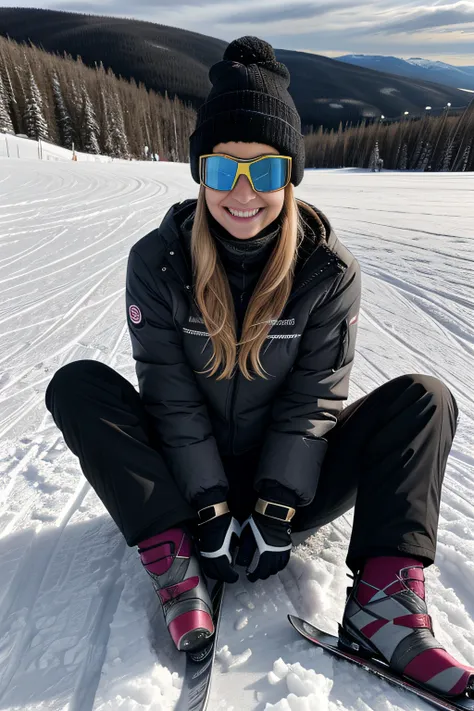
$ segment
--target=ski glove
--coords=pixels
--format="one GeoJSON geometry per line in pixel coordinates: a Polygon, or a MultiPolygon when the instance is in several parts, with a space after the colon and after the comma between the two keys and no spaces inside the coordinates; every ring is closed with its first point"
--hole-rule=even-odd
{"type": "Polygon", "coordinates": [[[233,566],[235,552],[239,541],[240,525],[230,512],[227,503],[223,502],[201,509],[198,513],[199,521],[197,533],[197,545],[201,560],[201,567],[205,575],[213,579],[231,583],[237,582],[239,576],[233,566]]]}
{"type": "Polygon", "coordinates": [[[296,511],[291,507],[258,499],[255,511],[242,525],[240,547],[236,563],[247,568],[247,577],[250,582],[254,582],[259,579],[265,579],[285,568],[289,561],[292,547],[291,536],[291,521],[296,511]]]}

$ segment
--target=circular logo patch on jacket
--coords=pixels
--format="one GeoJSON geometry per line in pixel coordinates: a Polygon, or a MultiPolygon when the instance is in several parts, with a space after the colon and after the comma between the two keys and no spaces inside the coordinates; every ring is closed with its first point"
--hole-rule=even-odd
{"type": "Polygon", "coordinates": [[[133,324],[138,325],[142,322],[142,315],[141,311],[139,307],[135,305],[131,305],[129,308],[129,317],[133,324]]]}

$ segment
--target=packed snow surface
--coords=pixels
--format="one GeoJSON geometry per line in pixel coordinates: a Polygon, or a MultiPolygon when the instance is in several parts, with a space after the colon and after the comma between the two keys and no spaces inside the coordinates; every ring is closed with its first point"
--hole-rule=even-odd
{"type": "MultiPolygon", "coordinates": [[[[75,359],[99,359],[136,383],[124,313],[124,282],[128,251],[139,238],[158,225],[170,204],[198,194],[187,165],[62,163],[0,159],[0,711],[168,711],[175,707],[182,681],[184,659],[170,644],[152,588],[133,549],[128,549],[94,492],[90,489],[43,404],[46,385],[57,368],[75,359]]],[[[445,477],[436,564],[427,570],[429,607],[439,639],[455,657],[474,666],[474,318],[474,175],[465,174],[377,174],[351,171],[308,171],[296,194],[325,210],[342,240],[359,259],[363,272],[363,299],[350,402],[403,373],[427,373],[442,379],[455,394],[461,414],[445,477]]],[[[347,578],[344,563],[353,520],[350,513],[328,525],[294,552],[287,570],[267,582],[251,585],[244,579],[227,589],[210,706],[210,711],[399,711],[428,709],[424,703],[341,661],[333,660],[298,637],[285,619],[293,611],[334,632],[342,612],[347,578]]]]}

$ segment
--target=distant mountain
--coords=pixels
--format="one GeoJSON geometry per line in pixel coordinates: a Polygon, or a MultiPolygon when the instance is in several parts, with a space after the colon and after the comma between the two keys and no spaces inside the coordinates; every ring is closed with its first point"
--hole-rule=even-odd
{"type": "MultiPolygon", "coordinates": [[[[218,39],[189,31],[142,21],[39,9],[0,8],[0,34],[19,41],[30,41],[50,52],[67,53],[75,57],[80,56],[85,64],[93,66],[101,62],[117,75],[144,83],[146,87],[188,101],[196,108],[204,101],[211,87],[208,75],[210,66],[221,59],[228,43],[218,39]]],[[[400,117],[406,110],[413,114],[423,111],[425,106],[442,107],[449,101],[458,106],[468,105],[470,95],[444,86],[378,72],[314,54],[276,48],[276,57],[288,66],[291,74],[290,92],[301,115],[304,129],[321,126],[337,128],[340,122],[357,124],[361,119],[381,116],[400,117]]]]}
{"type": "Polygon", "coordinates": [[[413,58],[405,60],[393,56],[354,54],[337,57],[337,60],[345,63],[378,71],[391,73],[408,78],[419,79],[433,82],[460,89],[467,89],[474,90],[474,67],[466,66],[455,66],[443,62],[428,60],[421,58],[413,58]]]}
{"type": "Polygon", "coordinates": [[[433,71],[454,71],[456,75],[462,75],[466,73],[474,75],[474,69],[469,67],[451,65],[447,63],[439,61],[423,59],[424,58],[411,58],[406,60],[410,64],[424,68],[433,71]]]}

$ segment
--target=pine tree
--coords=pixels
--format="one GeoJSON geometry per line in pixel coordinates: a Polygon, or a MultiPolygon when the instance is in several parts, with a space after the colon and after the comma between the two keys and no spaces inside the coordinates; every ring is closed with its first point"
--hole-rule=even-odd
{"type": "Polygon", "coordinates": [[[71,116],[69,114],[63,95],[59,79],[57,74],[55,71],[52,80],[52,89],[54,98],[56,114],[56,120],[59,132],[60,139],[63,145],[67,148],[72,149],[74,138],[74,134],[71,116]]]}
{"type": "MultiPolygon", "coordinates": [[[[77,83],[71,76],[72,72],[69,71],[66,82],[65,81],[63,94],[68,112],[71,118],[74,144],[76,149],[82,149],[82,136],[83,102],[80,89],[78,88],[77,83]]],[[[79,76],[77,82],[80,78],[79,76]]]]}
{"type": "Polygon", "coordinates": [[[115,91],[110,95],[112,108],[110,114],[110,131],[113,150],[113,154],[115,157],[127,159],[130,157],[128,140],[125,131],[123,109],[117,92],[115,91]]]}
{"type": "Polygon", "coordinates": [[[13,125],[10,116],[8,109],[8,100],[7,93],[0,74],[0,133],[14,133],[13,125]]]}
{"type": "Polygon", "coordinates": [[[424,145],[420,159],[420,170],[424,172],[430,167],[430,161],[432,156],[433,146],[428,140],[424,145]]]}
{"type": "Polygon", "coordinates": [[[408,148],[406,143],[403,143],[403,144],[402,148],[400,152],[398,169],[401,170],[406,170],[407,168],[408,148]]]}
{"type": "Polygon", "coordinates": [[[469,168],[469,161],[471,153],[472,145],[472,143],[469,143],[466,147],[463,154],[461,161],[461,166],[460,170],[465,173],[469,168]]]}
{"type": "Polygon", "coordinates": [[[380,158],[379,145],[377,140],[372,151],[369,161],[369,169],[371,169],[373,173],[374,172],[376,171],[377,163],[380,158]]]}
{"type": "Polygon", "coordinates": [[[114,148],[112,138],[112,134],[110,128],[110,119],[107,96],[105,91],[101,91],[102,117],[101,115],[102,123],[102,145],[103,145],[105,154],[110,156],[114,156],[114,148]]]}
{"type": "Polygon", "coordinates": [[[49,140],[49,133],[47,124],[43,114],[43,100],[36,81],[30,68],[29,75],[28,89],[26,95],[26,103],[24,116],[26,132],[29,137],[36,139],[49,140]]]}
{"type": "Polygon", "coordinates": [[[82,142],[82,146],[85,152],[93,154],[99,154],[100,152],[99,142],[98,138],[100,129],[97,121],[95,111],[89,96],[85,85],[83,85],[82,90],[83,107],[82,116],[82,129],[81,134],[82,142]]]}
{"type": "Polygon", "coordinates": [[[3,81],[3,86],[4,90],[3,93],[6,110],[9,115],[13,128],[13,132],[16,132],[15,127],[19,127],[21,123],[21,117],[16,99],[11,77],[4,52],[2,51],[2,47],[0,47],[0,69],[1,67],[0,77],[3,81]]]}
{"type": "Polygon", "coordinates": [[[453,149],[454,145],[453,141],[449,141],[449,142],[445,149],[442,162],[441,171],[448,171],[450,170],[453,154],[453,149]]]}
{"type": "Polygon", "coordinates": [[[421,139],[421,135],[419,135],[413,155],[411,159],[411,168],[415,170],[417,169],[419,162],[423,146],[424,145],[422,140],[421,139]]]}

